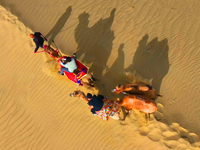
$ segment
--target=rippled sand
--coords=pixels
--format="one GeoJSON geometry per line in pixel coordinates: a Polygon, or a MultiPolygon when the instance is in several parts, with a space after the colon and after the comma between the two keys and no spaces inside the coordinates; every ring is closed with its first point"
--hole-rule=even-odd
{"type": "Polygon", "coordinates": [[[171,1],[162,0],[158,1],[120,0],[115,1],[107,0],[78,0],[74,1],[64,0],[53,1],[47,0],[32,0],[26,1],[18,0],[0,0],[0,6],[0,97],[0,149],[5,150],[51,149],[55,150],[100,149],[122,150],[126,149],[153,150],[178,149],[182,150],[191,149],[199,149],[200,145],[199,139],[200,131],[200,103],[199,99],[200,67],[199,39],[200,35],[200,1],[171,1]],[[101,93],[114,100],[124,95],[115,95],[110,92],[118,83],[128,83],[139,81],[150,83],[163,97],[157,99],[158,111],[152,115],[150,121],[146,124],[144,115],[137,111],[133,111],[123,124],[115,120],[104,121],[90,113],[85,102],[79,99],[69,97],[70,93],[77,88],[75,84],[57,74],[57,62],[44,54],[34,54],[35,45],[28,34],[39,31],[47,37],[51,45],[60,49],[63,55],[71,55],[76,52],[79,59],[89,66],[95,77],[100,80],[95,89],[80,87],[81,90],[95,94],[101,93]],[[57,46],[52,42],[53,38],[57,46]]]}

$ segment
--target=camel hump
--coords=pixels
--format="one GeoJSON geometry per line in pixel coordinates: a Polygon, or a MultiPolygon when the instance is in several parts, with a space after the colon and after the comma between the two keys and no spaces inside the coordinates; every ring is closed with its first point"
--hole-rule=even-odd
{"type": "Polygon", "coordinates": [[[149,90],[152,90],[154,88],[152,86],[147,84],[146,87],[148,87],[149,90]]]}

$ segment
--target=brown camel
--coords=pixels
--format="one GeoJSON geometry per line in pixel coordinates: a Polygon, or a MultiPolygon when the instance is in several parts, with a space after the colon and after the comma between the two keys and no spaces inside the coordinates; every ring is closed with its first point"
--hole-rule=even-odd
{"type": "Polygon", "coordinates": [[[85,94],[85,93],[79,90],[75,90],[74,92],[69,95],[72,97],[77,97],[86,101],[87,103],[88,101],[85,94]]]}
{"type": "MultiPolygon", "coordinates": [[[[155,102],[151,99],[143,95],[127,95],[129,96],[125,96],[122,100],[118,101],[115,101],[112,108],[111,109],[115,112],[119,112],[120,107],[122,106],[130,113],[131,110],[134,109],[138,110],[144,113],[145,113],[147,119],[147,114],[150,114],[156,111],[157,110],[157,106],[155,102]]],[[[125,120],[126,116],[125,116],[123,120],[125,120]]]]}
{"type": "Polygon", "coordinates": [[[143,82],[136,82],[138,83],[128,84],[124,85],[120,84],[115,87],[116,88],[111,91],[114,92],[117,94],[122,93],[127,94],[131,94],[144,95],[150,98],[154,98],[156,96],[162,96],[158,94],[157,94],[155,89],[151,86],[143,82]]]}
{"type": "Polygon", "coordinates": [[[98,81],[98,79],[94,78],[93,74],[89,72],[85,77],[81,78],[81,82],[82,84],[87,86],[90,87],[94,87],[94,83],[98,81]]]}
{"type": "Polygon", "coordinates": [[[44,47],[43,47],[45,52],[47,52],[52,58],[57,59],[61,58],[61,55],[60,55],[58,50],[57,49],[55,50],[49,45],[44,45],[44,47]]]}

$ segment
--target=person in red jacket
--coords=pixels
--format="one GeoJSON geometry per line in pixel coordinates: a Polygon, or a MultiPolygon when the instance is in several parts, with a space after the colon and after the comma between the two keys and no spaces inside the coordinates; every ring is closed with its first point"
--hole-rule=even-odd
{"type": "Polygon", "coordinates": [[[30,34],[30,37],[33,38],[34,43],[35,41],[36,47],[34,51],[34,53],[38,51],[37,50],[40,48],[38,47],[42,47],[43,49],[44,43],[43,45],[44,41],[44,38],[47,42],[47,39],[39,32],[35,32],[34,34],[30,34]]]}

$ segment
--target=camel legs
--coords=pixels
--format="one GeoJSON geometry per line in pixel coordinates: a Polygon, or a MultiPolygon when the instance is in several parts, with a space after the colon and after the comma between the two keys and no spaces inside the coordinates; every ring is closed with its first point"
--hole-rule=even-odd
{"type": "Polygon", "coordinates": [[[122,105],[123,109],[122,107],[121,109],[124,115],[124,118],[120,120],[122,120],[122,122],[123,124],[128,114],[130,114],[131,111],[130,110],[127,112],[126,112],[124,107],[122,105]]]}
{"type": "Polygon", "coordinates": [[[146,124],[150,119],[150,114],[149,113],[145,113],[146,124]]]}

